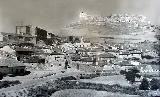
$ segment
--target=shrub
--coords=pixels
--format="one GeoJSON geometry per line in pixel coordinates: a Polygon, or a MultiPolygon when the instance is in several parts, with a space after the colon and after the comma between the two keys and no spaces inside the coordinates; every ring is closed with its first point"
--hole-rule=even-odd
{"type": "Polygon", "coordinates": [[[158,89],[160,85],[159,86],[160,83],[158,79],[153,78],[150,83],[151,89],[152,90],[157,90],[158,89]]]}
{"type": "Polygon", "coordinates": [[[1,73],[0,74],[0,80],[2,80],[4,75],[1,73]]]}
{"type": "Polygon", "coordinates": [[[64,81],[65,80],[75,80],[77,79],[73,76],[66,76],[68,77],[63,77],[59,79],[62,80],[64,81]]]}
{"type": "Polygon", "coordinates": [[[125,70],[121,70],[120,73],[122,75],[126,74],[126,71],[125,70]]]}
{"type": "Polygon", "coordinates": [[[142,57],[142,58],[151,59],[155,58],[149,55],[145,55],[143,56],[142,57]]]}
{"type": "Polygon", "coordinates": [[[135,78],[140,78],[139,72],[140,72],[137,68],[133,68],[127,71],[122,70],[121,69],[120,74],[124,75],[127,80],[132,84],[135,82],[135,78]]]}
{"type": "Polygon", "coordinates": [[[21,84],[21,82],[17,80],[15,81],[1,81],[0,84],[0,88],[4,88],[9,87],[14,85],[21,84]]]}
{"type": "Polygon", "coordinates": [[[145,78],[144,77],[139,87],[140,90],[149,90],[149,83],[147,79],[145,78]]]}

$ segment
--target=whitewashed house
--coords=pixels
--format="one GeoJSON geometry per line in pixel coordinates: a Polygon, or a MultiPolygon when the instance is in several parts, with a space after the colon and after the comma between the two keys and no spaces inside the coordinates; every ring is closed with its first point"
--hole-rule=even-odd
{"type": "Polygon", "coordinates": [[[142,59],[141,54],[142,56],[142,52],[140,51],[134,51],[130,52],[130,54],[131,56],[129,57],[134,58],[132,57],[142,59]]]}
{"type": "Polygon", "coordinates": [[[82,49],[77,49],[78,54],[83,55],[84,55],[88,54],[89,50],[88,49],[80,48],[82,49]]]}
{"type": "Polygon", "coordinates": [[[76,51],[76,50],[75,46],[71,43],[65,43],[60,46],[60,47],[62,50],[62,52],[67,53],[75,53],[76,51]]]}
{"type": "Polygon", "coordinates": [[[130,58],[130,53],[128,52],[120,52],[119,54],[119,58],[124,59],[126,59],[130,58]]]}
{"type": "Polygon", "coordinates": [[[46,57],[46,63],[50,64],[51,68],[53,65],[61,66],[65,66],[65,64],[66,58],[64,54],[61,54],[56,52],[52,52],[51,54],[46,57]]]}
{"type": "Polygon", "coordinates": [[[120,70],[128,70],[134,67],[136,67],[136,66],[132,64],[127,60],[128,61],[122,61],[115,63],[115,65],[119,65],[120,66],[120,70]]]}
{"type": "Polygon", "coordinates": [[[108,74],[115,72],[115,70],[113,66],[111,65],[104,65],[103,70],[102,68],[102,73],[100,74],[104,75],[110,73],[108,74]]]}
{"type": "Polygon", "coordinates": [[[139,66],[141,74],[144,75],[150,75],[154,76],[155,75],[159,75],[159,66],[158,65],[154,65],[144,64],[146,65],[141,65],[139,66]]]}
{"type": "Polygon", "coordinates": [[[87,43],[83,41],[83,37],[82,36],[80,43],[74,43],[74,46],[77,48],[88,48],[92,45],[91,44],[90,42],[87,42],[87,43]]]}
{"type": "Polygon", "coordinates": [[[117,57],[110,53],[102,53],[104,54],[100,54],[99,53],[98,58],[99,63],[106,63],[103,65],[110,64],[111,64],[113,60],[117,59],[115,58],[117,57]]]}
{"type": "Polygon", "coordinates": [[[12,49],[8,44],[6,47],[5,45],[2,49],[1,47],[0,50],[7,52],[11,54],[15,54],[16,51],[12,49]]]}
{"type": "Polygon", "coordinates": [[[52,50],[48,48],[43,48],[41,49],[45,54],[49,54],[52,53],[52,50]]]}
{"type": "Polygon", "coordinates": [[[24,74],[26,70],[26,66],[22,63],[14,59],[5,57],[4,56],[0,56],[0,73],[5,74],[24,74]]]}
{"type": "Polygon", "coordinates": [[[80,59],[72,60],[73,62],[71,63],[78,64],[91,65],[96,65],[98,63],[94,62],[94,59],[90,57],[86,58],[82,58],[80,59]]]}
{"type": "Polygon", "coordinates": [[[105,53],[104,49],[101,47],[91,47],[87,53],[88,55],[92,56],[101,54],[105,53]]]}
{"type": "Polygon", "coordinates": [[[73,68],[77,68],[78,70],[92,73],[97,71],[98,70],[102,70],[103,67],[101,67],[98,65],[98,61],[96,61],[92,58],[88,57],[90,58],[86,58],[78,59],[80,58],[76,59],[73,59],[72,62],[71,67],[73,68]]]}
{"type": "Polygon", "coordinates": [[[134,60],[132,60],[129,62],[133,65],[137,66],[141,64],[142,63],[134,60]]]}

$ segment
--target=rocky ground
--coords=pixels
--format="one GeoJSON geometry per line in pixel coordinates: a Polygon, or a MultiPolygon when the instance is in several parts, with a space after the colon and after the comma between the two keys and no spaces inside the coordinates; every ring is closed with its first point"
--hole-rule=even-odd
{"type": "MultiPolygon", "coordinates": [[[[105,96],[108,97],[122,97],[120,96],[117,95],[124,95],[123,97],[140,97],[140,94],[142,97],[142,93],[141,93],[135,88],[131,86],[122,86],[118,84],[105,84],[88,82],[84,82],[80,80],[79,74],[83,73],[81,72],[64,72],[66,73],[61,73],[37,79],[31,80],[33,81],[25,82],[23,83],[18,85],[7,88],[4,88],[0,90],[0,97],[51,97],[52,94],[52,97],[64,97],[65,93],[65,91],[63,96],[54,96],[57,95],[57,90],[58,92],[61,91],[71,89],[75,90],[74,91],[82,90],[80,89],[85,89],[89,91],[88,94],[92,90],[105,92],[107,95],[108,93],[112,96],[105,96]],[[112,93],[116,94],[116,96],[111,94],[112,93]],[[55,92],[56,94],[54,94],[55,92]]],[[[86,96],[86,94],[84,97],[92,97],[90,96],[86,96]]],[[[100,96],[96,95],[98,96],[96,97],[102,97],[100,96]]],[[[79,92],[81,93],[83,91],[79,92]]],[[[69,97],[71,96],[66,96],[69,97]]],[[[84,96],[80,96],[82,97],[84,96]]],[[[86,93],[87,95],[87,92],[86,93]]]]}

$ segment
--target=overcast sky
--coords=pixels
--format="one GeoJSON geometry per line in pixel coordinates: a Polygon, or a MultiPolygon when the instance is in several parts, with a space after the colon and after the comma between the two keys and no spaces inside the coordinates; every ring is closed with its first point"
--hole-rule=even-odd
{"type": "Polygon", "coordinates": [[[0,31],[7,32],[11,32],[11,33],[15,32],[15,25],[20,25],[23,21],[23,24],[30,24],[46,28],[51,31],[54,31],[60,28],[69,23],[77,18],[78,18],[79,14],[81,11],[85,12],[89,14],[94,14],[98,15],[107,16],[111,14],[112,13],[120,12],[124,12],[140,14],[147,16],[148,18],[152,20],[152,22],[160,24],[160,12],[159,8],[160,0],[0,0],[0,31]]]}

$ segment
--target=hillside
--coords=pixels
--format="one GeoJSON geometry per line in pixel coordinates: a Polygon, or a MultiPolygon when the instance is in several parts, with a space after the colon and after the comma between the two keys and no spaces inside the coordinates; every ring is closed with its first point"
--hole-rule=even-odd
{"type": "Polygon", "coordinates": [[[117,35],[127,34],[143,32],[150,29],[150,23],[146,18],[146,17],[139,15],[120,14],[114,14],[110,16],[106,17],[98,16],[93,16],[84,14],[87,16],[80,17],[80,20],[78,20],[66,26],[63,30],[63,31],[70,32],[66,34],[68,34],[79,35],[98,35],[102,36],[105,35],[117,35]]]}

